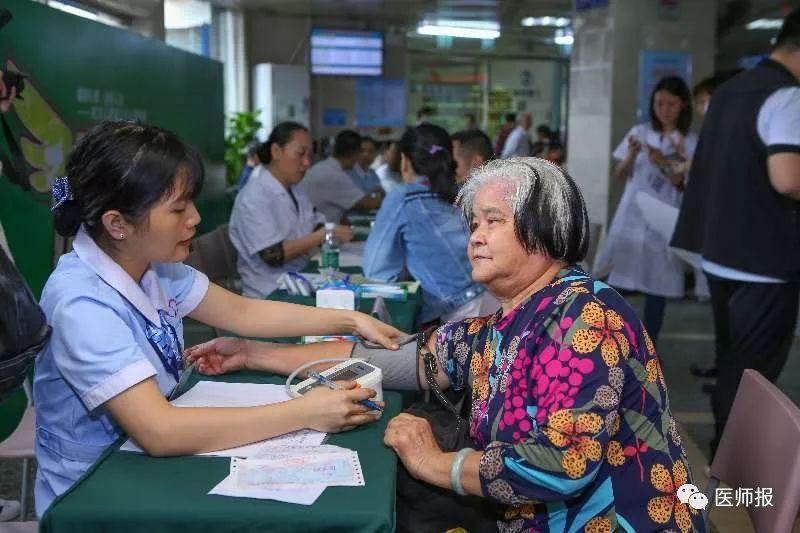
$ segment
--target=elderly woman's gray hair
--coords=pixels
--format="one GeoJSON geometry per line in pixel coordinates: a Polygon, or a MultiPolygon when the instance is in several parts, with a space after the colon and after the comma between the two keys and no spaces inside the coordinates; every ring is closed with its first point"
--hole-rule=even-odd
{"type": "Polygon", "coordinates": [[[589,225],[584,200],[578,187],[570,176],[561,168],[543,159],[529,157],[492,160],[474,170],[456,200],[470,226],[473,218],[473,204],[477,192],[485,186],[494,183],[499,183],[507,189],[506,200],[513,213],[516,236],[526,251],[543,253],[557,260],[567,263],[577,263],[584,259],[587,252],[589,239],[589,225]]]}

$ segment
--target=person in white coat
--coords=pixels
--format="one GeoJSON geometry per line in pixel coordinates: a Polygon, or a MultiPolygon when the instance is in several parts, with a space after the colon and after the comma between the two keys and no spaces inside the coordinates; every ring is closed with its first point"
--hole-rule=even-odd
{"type": "MultiPolygon", "coordinates": [[[[238,255],[237,269],[242,279],[243,296],[264,298],[277,288],[277,280],[284,272],[301,270],[309,263],[311,252],[321,245],[324,238],[324,216],[316,210],[300,183],[310,165],[311,139],[307,129],[302,125],[292,122],[283,122],[274,129],[259,151],[259,157],[262,162],[253,172],[247,184],[237,195],[230,218],[229,235],[238,255]]],[[[336,226],[336,237],[341,243],[352,240],[352,231],[346,226],[336,226]]]]}
{"type": "Polygon", "coordinates": [[[643,322],[652,339],[656,340],[662,326],[667,298],[684,296],[684,263],[667,247],[671,229],[663,227],[671,212],[680,205],[685,180],[698,137],[690,131],[692,116],[691,96],[686,83],[678,77],[670,76],[661,79],[651,94],[650,105],[650,121],[633,126],[612,154],[616,164],[614,175],[625,182],[625,190],[609,229],[606,241],[597,258],[593,268],[595,275],[608,276],[608,283],[615,288],[641,292],[646,296],[643,322]]]}

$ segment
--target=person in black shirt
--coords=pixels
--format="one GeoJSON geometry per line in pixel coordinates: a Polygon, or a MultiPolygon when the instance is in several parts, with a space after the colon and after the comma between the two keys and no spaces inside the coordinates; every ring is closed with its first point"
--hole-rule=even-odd
{"type": "Polygon", "coordinates": [[[717,385],[712,395],[716,434],[711,444],[714,453],[729,413],[744,369],[753,368],[775,383],[787,359],[797,318],[800,293],[800,226],[798,219],[800,190],[800,11],[796,8],[785,20],[771,55],[755,68],[737,75],[719,87],[710,103],[698,143],[680,213],[671,245],[696,255],[709,281],[716,336],[716,352],[718,363],[717,385]]]}

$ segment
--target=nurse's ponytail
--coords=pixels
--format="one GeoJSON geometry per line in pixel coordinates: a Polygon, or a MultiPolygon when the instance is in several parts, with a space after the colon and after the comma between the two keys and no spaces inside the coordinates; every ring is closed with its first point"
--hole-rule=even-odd
{"type": "Polygon", "coordinates": [[[435,193],[445,202],[452,203],[455,199],[457,192],[457,186],[455,182],[456,163],[453,158],[452,140],[446,130],[439,126],[427,122],[414,127],[408,128],[400,139],[399,145],[400,153],[406,156],[410,161],[414,172],[419,176],[424,176],[429,179],[431,191],[435,193]]]}
{"type": "Polygon", "coordinates": [[[150,210],[157,202],[170,195],[179,183],[187,197],[196,197],[202,186],[204,175],[202,163],[197,153],[181,141],[175,134],[160,128],[124,121],[107,121],[99,124],[82,137],[70,153],[66,168],[66,175],[56,179],[53,185],[53,203],[54,225],[57,232],[64,237],[73,237],[82,224],[95,241],[103,237],[104,229],[101,217],[110,210],[119,211],[130,223],[137,224],[145,220],[150,210]]]}
{"type": "Polygon", "coordinates": [[[262,143],[257,151],[261,164],[266,166],[272,161],[271,149],[272,145],[276,144],[281,147],[286,146],[292,139],[292,134],[297,130],[308,132],[306,127],[296,122],[286,121],[277,125],[270,134],[266,142],[262,143]]]}

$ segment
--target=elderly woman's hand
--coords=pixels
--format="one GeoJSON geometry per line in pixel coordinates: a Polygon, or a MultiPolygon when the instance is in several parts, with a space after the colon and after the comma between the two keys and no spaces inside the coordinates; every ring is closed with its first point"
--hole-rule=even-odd
{"type": "Polygon", "coordinates": [[[410,474],[417,479],[425,479],[425,475],[429,470],[428,465],[443,454],[434,436],[430,423],[426,419],[405,413],[402,413],[390,421],[385,432],[384,443],[394,450],[410,474]]]}

